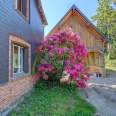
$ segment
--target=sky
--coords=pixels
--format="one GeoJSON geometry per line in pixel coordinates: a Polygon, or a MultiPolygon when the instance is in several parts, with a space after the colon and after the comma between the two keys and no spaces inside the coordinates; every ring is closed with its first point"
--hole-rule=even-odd
{"type": "Polygon", "coordinates": [[[45,26],[45,37],[54,27],[61,19],[68,11],[72,6],[74,3],[80,11],[89,19],[92,20],[89,18],[95,14],[98,7],[98,5],[97,0],[41,0],[41,1],[43,8],[48,24],[49,25],[45,26]]]}

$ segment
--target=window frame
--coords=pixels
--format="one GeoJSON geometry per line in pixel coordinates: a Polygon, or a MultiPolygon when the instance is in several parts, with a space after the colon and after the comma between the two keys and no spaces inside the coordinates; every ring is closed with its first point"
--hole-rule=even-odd
{"type": "Polygon", "coordinates": [[[23,68],[24,64],[24,47],[21,46],[16,44],[13,44],[13,65],[12,63],[13,67],[13,70],[12,68],[13,72],[12,71],[13,75],[16,74],[23,73],[24,71],[24,66],[23,68]],[[18,72],[16,73],[14,73],[14,67],[15,69],[14,64],[14,46],[18,47],[18,72]],[[23,49],[23,53],[22,51],[21,54],[20,54],[20,50],[23,49]],[[20,55],[23,55],[21,57],[21,63],[20,60],[20,55]],[[20,67],[21,68],[21,72],[20,69],[20,67]],[[21,67],[20,66],[21,64],[21,67]]]}
{"type": "MultiPolygon", "coordinates": [[[[30,0],[26,0],[26,16],[24,15],[23,14],[20,10],[18,10],[17,0],[14,0],[14,8],[26,21],[29,22],[30,9],[30,0]]],[[[22,8],[21,7],[21,9],[22,9],[22,8]]]]}
{"type": "Polygon", "coordinates": [[[31,44],[26,41],[23,39],[17,36],[15,36],[11,34],[9,36],[9,82],[11,82],[16,79],[26,77],[27,75],[31,75],[31,44]],[[13,64],[13,52],[14,52],[13,48],[13,44],[18,45],[24,47],[24,54],[23,52],[24,58],[24,63],[22,64],[24,64],[23,68],[24,72],[20,73],[13,73],[13,67],[14,69],[13,64]]]}

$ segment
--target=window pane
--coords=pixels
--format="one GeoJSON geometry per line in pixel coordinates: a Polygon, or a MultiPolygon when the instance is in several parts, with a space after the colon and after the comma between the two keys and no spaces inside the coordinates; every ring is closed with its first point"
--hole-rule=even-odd
{"type": "Polygon", "coordinates": [[[18,47],[16,46],[14,46],[14,73],[18,73],[18,47]]]}
{"type": "Polygon", "coordinates": [[[17,0],[17,8],[21,13],[21,1],[23,0],[17,0]]]}
{"type": "Polygon", "coordinates": [[[26,18],[26,0],[22,0],[22,13],[26,18]]]}

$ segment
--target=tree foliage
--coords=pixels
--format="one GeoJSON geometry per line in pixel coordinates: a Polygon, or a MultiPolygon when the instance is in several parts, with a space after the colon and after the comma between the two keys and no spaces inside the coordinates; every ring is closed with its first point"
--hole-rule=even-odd
{"type": "Polygon", "coordinates": [[[95,15],[91,17],[92,21],[97,23],[97,27],[99,28],[102,33],[113,40],[113,44],[108,46],[107,49],[108,55],[113,58],[116,58],[116,0],[97,0],[99,5],[98,10],[97,8],[96,13],[95,15]]]}

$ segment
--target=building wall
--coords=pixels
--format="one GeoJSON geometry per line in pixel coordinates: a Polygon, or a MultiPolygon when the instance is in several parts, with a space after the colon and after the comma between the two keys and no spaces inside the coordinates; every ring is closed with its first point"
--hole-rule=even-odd
{"type": "Polygon", "coordinates": [[[16,79],[12,79],[12,81],[5,85],[0,87],[0,112],[2,112],[6,110],[9,105],[10,105],[17,100],[31,89],[35,85],[37,80],[34,76],[30,75],[26,75],[28,76],[25,76],[21,78],[16,79]]]}
{"type": "Polygon", "coordinates": [[[9,61],[8,63],[9,55],[9,34],[11,34],[19,37],[23,39],[29,43],[31,44],[31,51],[32,49],[31,58],[31,65],[32,65],[34,60],[35,54],[35,50],[38,44],[43,41],[44,35],[44,29],[42,24],[42,20],[37,8],[37,6],[35,0],[30,0],[30,19],[29,24],[14,8],[14,0],[0,0],[0,85],[2,85],[8,82],[9,82],[9,77],[8,79],[9,74],[8,67],[9,61]]]}
{"type": "Polygon", "coordinates": [[[81,38],[81,43],[85,44],[87,48],[88,47],[96,47],[94,46],[98,47],[102,47],[103,45],[103,41],[98,38],[100,37],[98,37],[94,34],[88,29],[87,28],[84,24],[83,24],[76,18],[70,18],[70,19],[66,21],[62,26],[61,24],[61,29],[59,30],[63,30],[67,28],[72,28],[72,30],[76,33],[78,33],[81,38]]]}
{"type": "Polygon", "coordinates": [[[72,28],[72,31],[76,33],[78,33],[78,35],[79,35],[81,39],[81,43],[86,45],[86,46],[88,50],[88,54],[86,58],[82,60],[84,61],[82,62],[86,62],[90,67],[89,73],[92,74],[96,73],[96,69],[98,74],[98,72],[104,77],[106,77],[106,74],[104,66],[103,55],[104,55],[103,52],[102,47],[103,49],[103,40],[101,39],[89,29],[85,26],[86,25],[82,23],[81,20],[80,20],[75,16],[73,17],[70,13],[67,15],[70,15],[69,18],[65,18],[60,22],[60,26],[59,24],[53,31],[51,31],[47,37],[49,37],[53,35],[53,33],[57,33],[62,30],[69,29],[67,28],[72,28]],[[59,29],[58,27],[59,25],[59,29]]]}
{"type": "Polygon", "coordinates": [[[11,55],[9,51],[10,49],[9,36],[12,35],[22,39],[31,45],[31,61],[29,65],[32,68],[35,56],[36,48],[43,40],[44,38],[44,28],[43,26],[41,17],[38,11],[38,9],[35,0],[30,0],[30,19],[28,23],[14,8],[14,0],[0,0],[0,112],[1,112],[7,108],[10,105],[17,100],[23,95],[27,92],[34,86],[37,81],[37,80],[34,76],[30,74],[26,74],[26,75],[19,78],[9,78],[10,76],[10,65],[11,65],[9,61],[10,57],[9,56],[11,55]]]}

